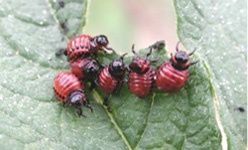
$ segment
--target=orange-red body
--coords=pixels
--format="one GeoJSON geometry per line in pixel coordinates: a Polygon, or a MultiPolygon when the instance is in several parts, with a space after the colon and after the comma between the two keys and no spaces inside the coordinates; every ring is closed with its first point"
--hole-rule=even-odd
{"type": "Polygon", "coordinates": [[[180,89],[184,87],[189,77],[189,72],[188,68],[193,65],[197,63],[198,61],[191,62],[189,61],[189,57],[194,53],[196,49],[189,53],[186,52],[178,49],[180,48],[178,48],[180,42],[178,42],[176,46],[176,53],[173,55],[171,52],[171,56],[170,60],[162,64],[158,69],[156,73],[156,87],[161,91],[170,93],[179,91],[180,89]]]}
{"type": "Polygon", "coordinates": [[[172,62],[167,62],[163,64],[158,68],[158,69],[156,73],[156,87],[160,90],[164,92],[174,92],[178,91],[185,85],[187,81],[189,76],[189,72],[188,69],[184,70],[178,70],[173,67],[171,63],[172,62]]]}
{"type": "Polygon", "coordinates": [[[67,45],[66,54],[71,62],[81,57],[86,57],[93,53],[97,52],[96,51],[95,49],[92,49],[91,42],[94,39],[91,36],[83,34],[75,37],[69,41],[67,45]]]}
{"type": "Polygon", "coordinates": [[[58,74],[57,75],[54,80],[54,84],[53,86],[55,94],[59,101],[66,102],[71,93],[77,91],[82,91],[84,88],[84,86],[75,75],[69,72],[62,72],[58,74]]]}
{"type": "Polygon", "coordinates": [[[108,95],[108,94],[112,94],[117,88],[120,83],[120,82],[111,75],[109,71],[109,67],[105,67],[100,73],[98,80],[98,82],[99,86],[104,93],[108,95]]]}
{"type": "Polygon", "coordinates": [[[67,48],[64,54],[67,55],[68,58],[70,62],[77,60],[79,58],[85,58],[91,55],[91,54],[95,54],[99,51],[101,50],[108,51],[106,50],[115,51],[110,47],[108,47],[109,41],[108,43],[108,38],[104,35],[100,35],[92,37],[88,35],[83,34],[78,36],[77,36],[70,40],[67,45],[67,48]]]}
{"type": "Polygon", "coordinates": [[[145,98],[144,97],[149,95],[151,91],[153,86],[154,80],[155,71],[151,68],[147,71],[147,72],[143,74],[139,74],[135,72],[130,72],[129,77],[128,83],[128,87],[131,93],[132,93],[141,98],[145,98]]]}
{"type": "Polygon", "coordinates": [[[77,60],[70,63],[71,71],[74,75],[75,75],[81,80],[95,80],[96,76],[97,77],[99,70],[100,67],[98,63],[95,59],[89,58],[81,58],[77,60]]]}

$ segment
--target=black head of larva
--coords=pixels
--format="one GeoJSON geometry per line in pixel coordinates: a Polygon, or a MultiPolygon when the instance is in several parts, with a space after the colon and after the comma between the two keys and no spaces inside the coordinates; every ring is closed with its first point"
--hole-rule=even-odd
{"type": "Polygon", "coordinates": [[[135,56],[129,66],[130,70],[135,72],[139,74],[143,74],[147,72],[150,69],[151,65],[151,61],[147,58],[151,55],[152,51],[152,46],[149,51],[146,55],[146,58],[143,58],[139,56],[138,55],[135,51],[134,49],[134,45],[132,45],[132,52],[133,52],[135,56]]]}
{"type": "Polygon", "coordinates": [[[109,42],[107,37],[104,35],[99,35],[95,37],[95,40],[97,45],[102,47],[106,47],[107,46],[109,42]]]}
{"type": "Polygon", "coordinates": [[[171,54],[171,60],[170,60],[172,64],[173,67],[178,70],[185,70],[189,68],[189,66],[193,65],[197,63],[197,61],[193,62],[189,62],[189,58],[195,51],[195,50],[189,53],[185,52],[186,51],[179,50],[179,48],[178,47],[180,42],[178,42],[176,46],[176,51],[175,55],[171,54]]]}
{"type": "Polygon", "coordinates": [[[130,69],[135,72],[139,74],[143,74],[147,72],[150,68],[150,61],[147,60],[139,57],[135,57],[132,61],[130,65],[129,66],[130,69]]]}
{"type": "Polygon", "coordinates": [[[68,96],[68,101],[67,103],[71,106],[77,109],[77,114],[80,116],[85,115],[83,115],[81,107],[84,106],[89,109],[90,109],[91,112],[93,112],[93,108],[92,108],[87,101],[87,99],[83,91],[74,91],[76,92],[71,93],[69,97],[68,96]]]}
{"type": "Polygon", "coordinates": [[[87,101],[85,96],[83,92],[79,91],[75,91],[77,92],[73,92],[69,97],[68,100],[70,101],[68,102],[69,104],[70,105],[74,107],[78,108],[85,104],[86,100],[87,101]]]}
{"type": "Polygon", "coordinates": [[[87,77],[90,79],[95,79],[99,72],[100,68],[100,66],[98,62],[94,60],[90,61],[84,69],[86,76],[87,77]]]}
{"type": "Polygon", "coordinates": [[[189,59],[189,55],[184,51],[178,51],[175,55],[175,57],[174,55],[176,62],[177,60],[177,63],[183,64],[187,63],[189,59]]]}
{"type": "Polygon", "coordinates": [[[124,56],[128,53],[124,53],[126,54],[123,54],[120,58],[113,61],[109,66],[109,71],[112,76],[118,79],[122,78],[124,75],[126,71],[126,67],[124,62],[123,60],[124,56]]]}

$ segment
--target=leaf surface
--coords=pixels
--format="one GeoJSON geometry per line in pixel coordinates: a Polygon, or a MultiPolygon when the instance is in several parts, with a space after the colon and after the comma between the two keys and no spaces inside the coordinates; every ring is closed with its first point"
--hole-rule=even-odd
{"type": "Polygon", "coordinates": [[[55,58],[55,51],[66,46],[67,38],[78,31],[84,23],[84,15],[86,7],[86,1],[78,1],[74,0],[66,1],[64,8],[58,8],[57,1],[42,1],[38,0],[16,1],[9,1],[1,0],[0,17],[0,64],[1,70],[0,79],[0,98],[1,102],[0,107],[0,145],[1,149],[17,149],[125,149],[126,147],[116,130],[113,130],[113,127],[102,107],[93,103],[95,113],[91,114],[86,108],[84,112],[87,118],[80,118],[75,115],[74,109],[70,108],[63,108],[61,104],[54,98],[52,89],[53,79],[57,73],[68,68],[68,64],[64,58],[55,58]],[[67,34],[61,27],[61,22],[65,21],[58,16],[63,12],[70,22],[67,34]]]}
{"type": "MultiPolygon", "coordinates": [[[[103,94],[97,89],[87,95],[94,108],[94,114],[85,109],[83,110],[87,118],[77,118],[74,108],[64,107],[54,98],[52,86],[54,76],[61,71],[68,70],[68,64],[65,57],[55,57],[55,51],[65,47],[68,40],[71,36],[80,33],[84,24],[87,1],[65,0],[63,5],[58,1],[41,1],[37,0],[17,1],[8,1],[0,0],[1,5],[0,12],[0,66],[1,70],[0,79],[0,147],[7,150],[10,146],[15,149],[128,149],[221,149],[222,133],[216,116],[220,115],[222,126],[225,119],[222,115],[225,111],[229,112],[226,117],[233,117],[224,104],[217,108],[216,102],[224,102],[221,97],[229,95],[220,93],[215,83],[219,82],[214,75],[211,64],[200,56],[196,55],[193,59],[200,59],[200,63],[190,68],[191,75],[188,83],[180,92],[173,94],[167,94],[156,92],[143,100],[137,98],[130,93],[125,85],[119,93],[110,96],[111,113],[102,104],[103,94]]],[[[169,60],[165,48],[152,53],[152,58],[160,57],[160,61],[155,67],[161,64],[165,60],[169,60]]],[[[230,139],[230,143],[241,142],[238,130],[235,131],[232,124],[224,127],[229,131],[237,134],[235,140],[233,134],[227,135],[230,139]]],[[[106,65],[119,56],[115,55],[99,54],[99,60],[106,65]]],[[[141,54],[147,53],[149,49],[142,49],[141,54]]],[[[126,57],[126,63],[130,63],[131,57],[126,57]]],[[[236,148],[243,147],[239,144],[236,148]]]]}
{"type": "Polygon", "coordinates": [[[183,1],[176,0],[175,5],[178,18],[178,33],[181,40],[185,45],[189,49],[197,48],[199,56],[209,73],[212,90],[216,107],[216,111],[219,115],[219,124],[225,129],[222,133],[222,137],[224,136],[223,142],[227,140],[227,145],[232,149],[241,149],[245,148],[247,139],[247,112],[246,108],[247,104],[247,98],[246,94],[247,90],[247,43],[246,26],[247,28],[246,15],[245,1],[209,1],[181,0],[183,1]]]}

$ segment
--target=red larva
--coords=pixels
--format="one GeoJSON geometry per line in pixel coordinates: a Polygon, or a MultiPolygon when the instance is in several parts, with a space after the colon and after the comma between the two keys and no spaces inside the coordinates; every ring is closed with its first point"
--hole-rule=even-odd
{"type": "Polygon", "coordinates": [[[80,80],[85,81],[94,81],[96,78],[98,74],[100,67],[99,63],[94,59],[90,58],[81,58],[75,61],[70,63],[71,68],[71,72],[79,78],[80,80]]]}
{"type": "Polygon", "coordinates": [[[172,66],[171,62],[167,62],[163,64],[162,64],[159,68],[156,74],[156,85],[159,90],[166,92],[174,92],[180,90],[185,84],[188,79],[189,75],[189,71],[187,70],[177,70],[172,66]]]}
{"type": "Polygon", "coordinates": [[[109,67],[105,67],[101,72],[99,76],[99,85],[103,92],[107,94],[107,95],[113,93],[117,86],[118,82],[117,80],[113,78],[109,71],[109,67]]]}
{"type": "Polygon", "coordinates": [[[150,94],[152,88],[153,82],[153,78],[155,74],[155,71],[153,69],[149,69],[146,73],[142,74],[139,74],[135,72],[131,72],[129,75],[129,79],[128,84],[129,89],[132,93],[141,98],[145,98],[144,97],[150,94]]]}
{"type": "MultiPolygon", "coordinates": [[[[155,71],[151,67],[151,62],[152,61],[148,60],[148,56],[151,54],[152,50],[151,48],[149,53],[148,53],[146,58],[141,58],[137,56],[134,58],[129,66],[130,70],[128,84],[129,91],[135,95],[141,98],[143,98],[149,95],[153,87],[155,71]]],[[[133,44],[132,49],[133,52],[136,56],[136,52],[134,50],[134,46],[133,44]]]]}
{"type": "Polygon", "coordinates": [[[104,68],[103,69],[100,73],[98,80],[98,84],[101,90],[105,93],[104,104],[104,105],[108,105],[108,100],[109,96],[113,93],[119,88],[122,86],[124,77],[125,76],[126,68],[126,67],[123,61],[123,57],[127,54],[125,54],[120,57],[120,58],[115,60],[110,64],[104,68]]]}
{"type": "Polygon", "coordinates": [[[76,108],[79,116],[83,115],[81,107],[84,106],[88,108],[92,111],[92,109],[87,100],[83,90],[84,88],[84,86],[75,75],[69,72],[61,72],[55,77],[54,82],[53,88],[55,93],[55,95],[59,101],[60,101],[64,104],[67,104],[76,108]]]}
{"type": "Polygon", "coordinates": [[[113,51],[113,49],[109,47],[108,46],[108,42],[109,44],[107,37],[104,35],[100,35],[93,37],[86,35],[83,34],[75,37],[68,42],[66,51],[65,52],[65,53],[70,61],[74,61],[79,58],[82,58],[90,56],[91,54],[95,54],[100,50],[105,50],[105,51],[109,50],[113,51]]]}
{"type": "Polygon", "coordinates": [[[198,62],[189,62],[189,56],[191,56],[194,52],[195,50],[192,52],[188,54],[184,51],[179,50],[178,47],[179,43],[178,41],[176,48],[176,54],[173,56],[171,53],[171,58],[169,62],[166,62],[159,67],[156,73],[156,87],[160,90],[164,92],[168,92],[169,93],[179,91],[186,83],[189,77],[189,72],[188,68],[192,65],[198,62]]]}

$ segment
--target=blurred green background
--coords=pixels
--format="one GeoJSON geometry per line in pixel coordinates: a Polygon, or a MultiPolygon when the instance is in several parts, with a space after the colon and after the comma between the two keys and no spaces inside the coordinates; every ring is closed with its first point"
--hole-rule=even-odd
{"type": "Polygon", "coordinates": [[[142,0],[137,1],[127,0],[90,0],[89,2],[87,18],[86,25],[83,32],[87,34],[96,35],[100,34],[104,34],[108,36],[111,45],[117,52],[121,53],[126,52],[130,52],[131,46],[134,42],[137,50],[138,49],[146,47],[154,42],[158,40],[166,40],[166,45],[169,50],[174,50],[175,45],[178,40],[176,32],[176,17],[174,8],[173,1],[169,0],[158,0],[154,1],[142,0]]]}

